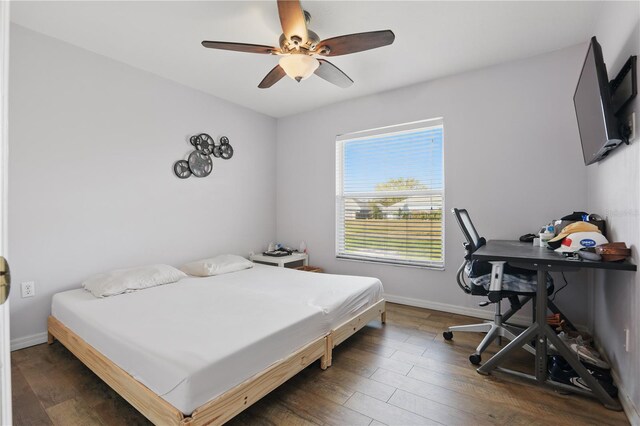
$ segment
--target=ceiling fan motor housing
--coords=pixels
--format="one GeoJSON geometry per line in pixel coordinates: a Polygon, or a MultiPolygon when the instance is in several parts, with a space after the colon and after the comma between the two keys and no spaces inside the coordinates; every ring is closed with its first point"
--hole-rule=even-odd
{"type": "Polygon", "coordinates": [[[320,41],[319,36],[314,32],[308,29],[308,34],[306,43],[302,43],[302,38],[297,36],[292,36],[290,41],[283,33],[279,39],[279,43],[282,53],[289,53],[293,51],[302,50],[306,51],[311,53],[316,47],[320,41]]]}

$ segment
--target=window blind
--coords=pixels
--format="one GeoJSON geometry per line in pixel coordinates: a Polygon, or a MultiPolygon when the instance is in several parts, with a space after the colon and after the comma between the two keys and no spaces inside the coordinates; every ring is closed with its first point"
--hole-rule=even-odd
{"type": "Polygon", "coordinates": [[[443,126],[441,118],[342,135],[336,139],[336,257],[349,259],[438,268],[444,268],[444,231],[443,218],[444,196],[443,147],[443,126]]]}

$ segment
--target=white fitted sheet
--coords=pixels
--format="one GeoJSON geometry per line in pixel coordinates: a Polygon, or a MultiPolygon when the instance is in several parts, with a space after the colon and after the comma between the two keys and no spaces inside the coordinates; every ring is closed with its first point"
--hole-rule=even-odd
{"type": "Polygon", "coordinates": [[[331,330],[335,328],[382,299],[383,287],[379,279],[371,277],[352,276],[305,272],[292,269],[257,264],[254,268],[225,276],[225,282],[255,293],[265,295],[274,295],[280,300],[285,300],[318,308],[324,312],[324,319],[331,330]]]}
{"type": "Polygon", "coordinates": [[[258,265],[254,268],[223,275],[203,278],[190,277],[174,283],[126,294],[98,299],[82,288],[53,295],[52,315],[101,353],[185,414],[189,414],[198,407],[285,357],[380,300],[382,287],[378,279],[311,273],[258,265]]]}

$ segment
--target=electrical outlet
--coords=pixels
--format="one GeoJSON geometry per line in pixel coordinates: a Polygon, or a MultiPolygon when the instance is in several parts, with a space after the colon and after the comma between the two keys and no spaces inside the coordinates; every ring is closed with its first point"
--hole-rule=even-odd
{"type": "Polygon", "coordinates": [[[630,352],[630,330],[627,328],[624,329],[625,335],[625,339],[624,348],[626,352],[630,352]]]}
{"type": "Polygon", "coordinates": [[[32,297],[35,296],[35,284],[34,280],[29,282],[25,282],[21,283],[21,294],[22,298],[32,297]]]}
{"type": "Polygon", "coordinates": [[[636,137],[637,134],[636,127],[635,112],[632,112],[631,114],[627,116],[626,123],[630,130],[630,133],[628,139],[629,141],[633,141],[636,137]]]}

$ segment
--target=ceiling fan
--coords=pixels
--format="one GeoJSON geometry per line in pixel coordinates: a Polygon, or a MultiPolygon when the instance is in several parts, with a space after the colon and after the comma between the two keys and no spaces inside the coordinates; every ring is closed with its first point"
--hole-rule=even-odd
{"type": "Polygon", "coordinates": [[[262,45],[215,41],[203,41],[202,45],[207,48],[253,53],[276,55],[280,56],[279,64],[270,71],[257,87],[264,89],[270,87],[286,75],[299,82],[314,74],[333,84],[343,88],[349,87],[354,81],[331,62],[315,56],[337,56],[364,51],[392,44],[395,38],[394,33],[390,30],[374,31],[340,36],[321,40],[315,32],[307,29],[307,24],[310,20],[310,14],[303,10],[298,0],[277,0],[279,16],[283,32],[279,39],[279,48],[262,45]]]}

